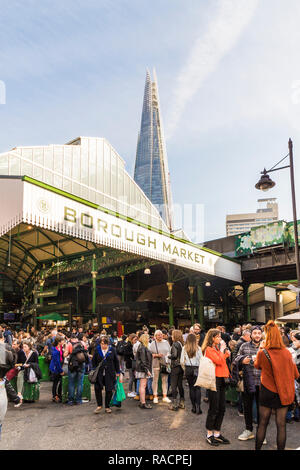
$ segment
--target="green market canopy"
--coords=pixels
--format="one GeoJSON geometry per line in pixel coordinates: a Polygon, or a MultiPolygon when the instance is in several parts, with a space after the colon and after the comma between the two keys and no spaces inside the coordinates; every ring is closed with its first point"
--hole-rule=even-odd
{"type": "Polygon", "coordinates": [[[66,318],[59,314],[54,312],[55,313],[52,313],[37,317],[37,319],[45,320],[46,321],[50,320],[55,321],[65,321],[66,319],[66,318]]]}

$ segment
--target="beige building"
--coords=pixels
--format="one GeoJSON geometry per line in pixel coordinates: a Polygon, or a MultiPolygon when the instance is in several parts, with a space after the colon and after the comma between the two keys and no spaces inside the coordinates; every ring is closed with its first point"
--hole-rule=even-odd
{"type": "Polygon", "coordinates": [[[231,214],[226,216],[226,236],[230,236],[249,231],[253,227],[267,224],[278,220],[278,206],[276,198],[269,198],[267,199],[259,199],[258,201],[259,207],[255,213],[231,214]]]}

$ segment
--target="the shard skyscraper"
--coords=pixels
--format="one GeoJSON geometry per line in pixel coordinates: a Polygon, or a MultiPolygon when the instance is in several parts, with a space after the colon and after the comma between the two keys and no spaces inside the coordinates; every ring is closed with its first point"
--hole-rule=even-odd
{"type": "Polygon", "coordinates": [[[153,82],[147,69],[141,124],[141,128],[138,137],[136,158],[134,174],[134,179],[154,205],[156,206],[169,229],[173,230],[172,215],[172,202],[166,148],[164,138],[159,99],[157,81],[155,71],[153,73],[153,82]]]}

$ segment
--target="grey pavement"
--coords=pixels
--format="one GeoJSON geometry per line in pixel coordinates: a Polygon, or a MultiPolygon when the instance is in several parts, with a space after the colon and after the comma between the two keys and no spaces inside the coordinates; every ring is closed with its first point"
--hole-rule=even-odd
{"type": "MultiPolygon", "coordinates": [[[[237,439],[238,435],[244,430],[244,419],[238,416],[237,409],[228,403],[221,433],[230,440],[232,444],[212,448],[205,441],[205,423],[208,405],[202,402],[203,415],[195,415],[191,413],[191,407],[188,396],[188,388],[185,388],[186,398],[186,409],[175,412],[168,410],[168,405],[161,402],[157,405],[153,405],[153,410],[141,410],[136,400],[129,398],[123,403],[121,409],[113,408],[112,414],[106,414],[103,409],[100,415],[93,414],[96,405],[93,391],[91,402],[71,407],[63,404],[56,404],[51,402],[51,382],[45,382],[41,384],[39,401],[35,403],[25,403],[19,408],[15,408],[10,404],[3,426],[0,450],[181,450],[254,450],[254,440],[243,442],[237,439]]],[[[287,424],[287,449],[293,450],[300,447],[300,423],[287,424]]],[[[273,415],[267,431],[267,445],[263,445],[263,450],[276,450],[276,427],[273,415]]],[[[127,382],[123,386],[127,391],[127,382]]]]}

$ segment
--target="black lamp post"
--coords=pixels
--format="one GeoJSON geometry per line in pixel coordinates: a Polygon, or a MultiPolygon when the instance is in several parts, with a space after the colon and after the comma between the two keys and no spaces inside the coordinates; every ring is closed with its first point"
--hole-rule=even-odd
{"type": "Polygon", "coordinates": [[[293,144],[290,138],[288,143],[289,149],[289,153],[273,167],[269,170],[264,169],[261,173],[262,175],[259,181],[255,186],[259,190],[267,191],[275,186],[275,182],[269,177],[268,173],[286,168],[290,168],[291,194],[292,192],[293,218],[294,227],[295,249],[295,257],[297,277],[297,285],[300,289],[300,264],[299,255],[298,232],[297,221],[296,206],[295,187],[294,174],[293,151],[293,144]],[[287,158],[288,156],[291,164],[278,168],[276,168],[281,162],[287,158]]]}

